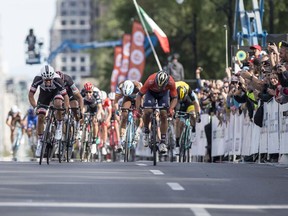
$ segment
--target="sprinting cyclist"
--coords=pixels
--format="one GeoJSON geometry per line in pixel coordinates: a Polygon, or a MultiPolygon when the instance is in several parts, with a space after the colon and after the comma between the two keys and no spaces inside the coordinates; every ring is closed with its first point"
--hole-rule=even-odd
{"type": "MultiPolygon", "coordinates": [[[[17,126],[22,127],[22,136],[24,133],[24,125],[22,119],[20,110],[17,105],[13,105],[8,113],[6,120],[6,125],[10,127],[10,137],[11,145],[13,145],[14,141],[14,135],[16,127],[17,126]]],[[[11,149],[14,147],[12,146],[10,147],[12,147],[11,149]]]]}
{"type": "MultiPolygon", "coordinates": [[[[99,128],[98,125],[98,121],[101,120],[102,108],[101,91],[90,82],[85,82],[84,87],[81,91],[81,95],[83,96],[84,102],[84,106],[86,106],[82,112],[87,112],[92,114],[96,114],[93,117],[92,123],[93,131],[93,138],[92,142],[91,151],[92,155],[97,153],[97,149],[96,144],[99,144],[100,140],[98,136],[98,132],[99,128]]],[[[82,130],[80,125],[80,131],[82,130]]]]}
{"type": "MultiPolygon", "coordinates": [[[[40,69],[40,74],[36,75],[34,79],[30,88],[29,95],[28,94],[30,104],[33,108],[37,108],[36,112],[38,116],[37,129],[38,136],[38,140],[36,152],[36,156],[39,157],[41,152],[42,142],[44,127],[44,123],[47,110],[48,109],[44,106],[48,106],[52,103],[54,107],[59,109],[63,107],[63,100],[66,109],[70,108],[69,107],[69,98],[65,89],[63,80],[61,79],[59,75],[55,73],[54,68],[49,65],[45,65],[40,69]],[[38,87],[40,87],[40,91],[38,101],[35,100],[34,95],[38,87]],[[39,106],[37,107],[37,103],[39,106]]],[[[63,113],[64,112],[60,110],[56,110],[57,128],[56,127],[55,139],[59,141],[62,137],[63,113]]]]}
{"type": "MultiPolygon", "coordinates": [[[[127,80],[118,84],[116,91],[115,104],[116,111],[119,107],[118,103],[121,98],[122,100],[122,107],[128,109],[132,107],[135,107],[135,101],[137,93],[138,93],[142,86],[142,83],[137,81],[127,80]]],[[[126,135],[126,126],[128,118],[128,111],[124,110],[123,110],[121,114],[120,134],[120,138],[122,147],[124,146],[124,143],[126,135]]],[[[135,138],[138,139],[139,135],[139,129],[136,130],[135,138]]]]}
{"type": "Polygon", "coordinates": [[[72,109],[74,115],[77,122],[79,121],[83,114],[82,112],[83,110],[84,105],[83,98],[79,90],[72,79],[68,74],[64,74],[64,73],[60,71],[56,71],[56,73],[60,76],[64,83],[69,99],[71,108],[78,108],[79,106],[80,110],[78,112],[77,109],[72,109]]]}
{"type": "MultiPolygon", "coordinates": [[[[177,84],[176,85],[178,97],[178,103],[175,109],[177,111],[186,112],[191,114],[190,116],[190,120],[192,128],[192,132],[195,136],[195,121],[199,123],[201,121],[200,112],[200,107],[196,94],[195,94],[187,83],[183,81],[179,81],[175,83],[177,84]]],[[[184,127],[185,122],[180,121],[180,119],[176,117],[176,153],[179,153],[179,141],[181,133],[184,127]]]]}
{"type": "Polygon", "coordinates": [[[24,123],[26,120],[26,127],[25,127],[28,138],[28,142],[30,146],[31,148],[33,144],[31,139],[32,137],[33,130],[36,130],[37,123],[38,119],[38,117],[36,113],[33,108],[34,107],[30,107],[27,111],[27,112],[23,119],[24,123]]]}
{"type": "Polygon", "coordinates": [[[101,129],[101,140],[99,146],[99,148],[101,148],[102,155],[107,155],[107,151],[106,149],[109,145],[109,143],[107,139],[108,137],[108,127],[109,127],[112,114],[112,107],[110,99],[107,97],[107,93],[105,91],[101,91],[102,106],[103,110],[102,111],[101,121],[100,125],[101,125],[100,131],[101,129]]]}
{"type": "MultiPolygon", "coordinates": [[[[174,79],[170,76],[164,71],[159,71],[149,76],[142,87],[137,95],[136,100],[136,109],[137,109],[136,113],[137,117],[141,116],[142,112],[141,107],[140,108],[142,98],[145,94],[145,96],[143,104],[144,108],[146,107],[159,106],[168,107],[168,116],[173,116],[174,112],[174,108],[176,107],[177,103],[177,92],[175,83],[174,79]],[[170,96],[170,108],[169,105],[169,94],[170,96]]],[[[161,138],[160,143],[158,147],[160,153],[167,153],[166,140],[166,134],[168,126],[167,115],[167,109],[160,109],[160,124],[161,138]]],[[[150,117],[153,109],[145,109],[143,118],[144,126],[144,146],[147,147],[149,139],[149,129],[150,117]]]]}

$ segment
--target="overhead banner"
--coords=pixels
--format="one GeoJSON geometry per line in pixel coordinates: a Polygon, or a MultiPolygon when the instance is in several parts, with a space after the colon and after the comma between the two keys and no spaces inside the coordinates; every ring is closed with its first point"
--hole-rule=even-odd
{"type": "Polygon", "coordinates": [[[129,66],[130,51],[131,39],[131,35],[129,34],[125,34],[123,35],[122,44],[122,60],[120,69],[120,73],[118,77],[118,80],[117,84],[127,79],[128,72],[129,66]]]}
{"type": "Polygon", "coordinates": [[[144,46],[145,34],[144,30],[142,26],[139,22],[135,21],[133,22],[132,33],[132,37],[130,49],[129,72],[128,70],[128,72],[127,79],[140,81],[145,67],[145,50],[144,46]]]}
{"type": "Polygon", "coordinates": [[[121,64],[122,60],[122,46],[116,46],[114,49],[114,66],[111,77],[111,82],[110,87],[111,85],[111,92],[115,92],[116,90],[118,78],[120,71],[121,64]]]}

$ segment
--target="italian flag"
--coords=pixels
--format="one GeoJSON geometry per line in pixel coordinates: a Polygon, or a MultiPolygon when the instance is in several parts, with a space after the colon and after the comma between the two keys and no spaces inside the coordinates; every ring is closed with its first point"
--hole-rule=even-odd
{"type": "Polygon", "coordinates": [[[137,5],[139,13],[139,14],[142,18],[145,26],[148,31],[154,33],[158,39],[162,48],[165,53],[170,53],[170,48],[168,39],[166,35],[160,28],[147,14],[139,5],[137,5]]]}

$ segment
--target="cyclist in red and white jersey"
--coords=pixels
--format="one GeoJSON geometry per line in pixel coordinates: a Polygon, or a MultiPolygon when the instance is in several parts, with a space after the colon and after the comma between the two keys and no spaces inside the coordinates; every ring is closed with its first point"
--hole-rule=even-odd
{"type": "MultiPolygon", "coordinates": [[[[168,116],[173,116],[174,112],[174,108],[176,107],[177,103],[177,92],[175,83],[174,79],[170,76],[164,71],[159,71],[149,76],[140,90],[136,98],[136,102],[137,116],[139,117],[142,115],[141,104],[142,97],[145,95],[143,106],[148,107],[159,106],[168,107],[168,116]],[[169,95],[170,97],[170,107],[169,104],[169,95]]],[[[167,153],[166,140],[166,134],[168,126],[167,115],[167,109],[160,109],[160,124],[161,138],[160,143],[158,147],[160,153],[167,153]]],[[[150,117],[153,109],[145,109],[143,118],[144,126],[144,146],[147,147],[149,138],[149,129],[150,117]]]]}
{"type": "MultiPolygon", "coordinates": [[[[38,137],[38,142],[36,152],[36,156],[40,157],[44,127],[44,122],[46,114],[47,108],[45,107],[52,103],[55,108],[63,108],[63,100],[66,109],[70,108],[69,107],[69,98],[65,89],[63,80],[61,79],[59,75],[55,73],[54,68],[49,65],[45,65],[40,69],[40,74],[36,75],[31,85],[28,97],[29,97],[29,101],[32,107],[36,108],[38,103],[39,105],[36,112],[38,115],[37,129],[38,137]],[[34,95],[38,87],[40,87],[40,91],[38,101],[35,100],[34,95]],[[44,104],[46,106],[40,106],[44,104]]],[[[63,112],[59,110],[56,110],[57,128],[56,127],[55,139],[59,141],[62,137],[63,112]]]]}

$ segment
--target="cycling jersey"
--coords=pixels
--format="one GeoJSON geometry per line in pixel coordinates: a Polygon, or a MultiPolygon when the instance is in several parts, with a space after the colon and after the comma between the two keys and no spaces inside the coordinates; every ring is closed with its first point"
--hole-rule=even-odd
{"type": "Polygon", "coordinates": [[[79,90],[76,86],[74,82],[70,76],[66,74],[63,74],[64,78],[63,81],[64,79],[64,87],[65,87],[70,100],[70,101],[73,100],[77,100],[74,98],[74,94],[78,92],[79,92],[79,90]]]}

